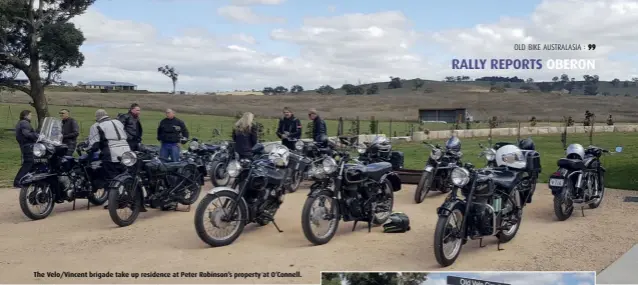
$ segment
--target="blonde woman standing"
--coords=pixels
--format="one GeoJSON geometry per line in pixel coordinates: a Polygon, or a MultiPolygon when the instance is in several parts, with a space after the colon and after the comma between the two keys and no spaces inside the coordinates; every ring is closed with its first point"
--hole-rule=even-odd
{"type": "Polygon", "coordinates": [[[235,150],[240,156],[240,158],[248,158],[252,157],[252,149],[258,142],[258,137],[256,128],[253,125],[254,115],[249,112],[245,112],[242,116],[235,124],[232,134],[232,138],[235,143],[235,150]]]}

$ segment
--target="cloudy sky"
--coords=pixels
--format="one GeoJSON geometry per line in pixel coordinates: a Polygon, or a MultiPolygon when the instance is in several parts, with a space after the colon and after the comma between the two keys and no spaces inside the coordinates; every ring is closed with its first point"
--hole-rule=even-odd
{"type": "Polygon", "coordinates": [[[86,58],[84,67],[67,71],[62,78],[70,82],[101,80],[125,81],[137,84],[139,89],[166,91],[173,89],[170,80],[157,72],[157,67],[166,64],[174,66],[181,74],[177,89],[193,92],[258,89],[268,86],[300,84],[308,90],[326,84],[337,86],[346,83],[388,81],[390,76],[441,80],[446,76],[468,75],[472,77],[492,75],[532,77],[536,80],[548,80],[563,73],[580,79],[585,74],[597,74],[604,80],[638,78],[638,28],[638,0],[526,0],[510,1],[500,0],[482,1],[460,0],[455,1],[359,0],[340,1],[280,0],[101,0],[74,21],[83,31],[87,39],[83,48],[86,58]],[[581,59],[596,59],[596,71],[570,70],[451,70],[452,58],[581,59]],[[571,52],[515,51],[514,44],[596,44],[598,49],[571,52]]]}

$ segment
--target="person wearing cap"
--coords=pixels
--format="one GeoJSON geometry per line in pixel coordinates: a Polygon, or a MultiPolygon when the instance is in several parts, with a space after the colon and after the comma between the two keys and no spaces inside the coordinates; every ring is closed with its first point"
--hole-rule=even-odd
{"type": "Polygon", "coordinates": [[[296,118],[290,108],[284,106],[283,111],[283,117],[279,121],[278,128],[276,134],[282,141],[282,144],[291,150],[295,150],[295,144],[296,140],[301,139],[302,127],[300,120],[296,118]]]}
{"type": "Polygon", "coordinates": [[[118,159],[126,152],[131,150],[127,141],[127,135],[124,129],[124,125],[118,120],[110,118],[105,110],[100,109],[95,112],[96,122],[92,125],[90,129],[87,148],[90,155],[100,150],[100,154],[102,161],[102,167],[104,171],[106,180],[111,180],[121,173],[124,169],[118,159]]]}
{"type": "Polygon", "coordinates": [[[313,108],[308,111],[308,115],[309,117],[313,122],[313,139],[315,142],[324,143],[323,139],[322,141],[322,136],[327,136],[327,129],[325,121],[321,119],[316,109],[313,108]]]}
{"type": "Polygon", "coordinates": [[[70,117],[70,111],[67,109],[61,109],[59,113],[62,121],[62,136],[63,134],[62,143],[68,147],[66,156],[72,156],[76,148],[77,144],[77,139],[79,135],[80,130],[79,126],[77,122],[74,118],[70,117]]]}

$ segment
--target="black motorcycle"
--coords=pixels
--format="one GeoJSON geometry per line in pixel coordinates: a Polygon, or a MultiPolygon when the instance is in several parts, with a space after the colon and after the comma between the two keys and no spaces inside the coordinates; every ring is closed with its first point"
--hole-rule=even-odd
{"type": "Polygon", "coordinates": [[[160,160],[153,152],[148,150],[142,145],[139,152],[128,151],[120,157],[121,164],[126,167],[126,171],[110,182],[108,208],[110,216],[114,223],[121,227],[128,226],[135,222],[140,212],[146,212],[145,206],[167,210],[177,206],[177,204],[190,205],[197,201],[201,188],[201,175],[195,163],[189,161],[167,162],[160,160]],[[131,211],[128,215],[120,213],[126,210],[131,211]]]}
{"type": "Polygon", "coordinates": [[[295,145],[295,150],[292,152],[299,156],[298,162],[293,162],[290,166],[292,172],[289,178],[290,186],[288,192],[295,192],[299,187],[302,181],[305,180],[312,179],[312,172],[320,168],[323,158],[332,154],[335,147],[333,143],[329,142],[326,144],[310,141],[296,140],[295,145]]]}
{"type": "Polygon", "coordinates": [[[234,146],[234,142],[230,141],[225,141],[220,143],[219,148],[212,156],[209,163],[206,166],[207,171],[212,184],[215,187],[228,186],[231,182],[232,178],[228,175],[227,170],[228,165],[233,161],[236,161],[237,154],[235,153],[234,146]]]}
{"type": "MultiPolygon", "coordinates": [[[[401,190],[401,181],[398,175],[392,171],[392,165],[387,162],[372,163],[367,165],[357,164],[348,164],[350,157],[349,150],[337,151],[335,158],[325,157],[322,163],[321,179],[316,179],[310,188],[310,192],[303,207],[301,219],[302,227],[305,236],[312,244],[319,245],[328,243],[335,235],[340,219],[345,222],[354,221],[353,232],[356,227],[358,221],[364,221],[368,223],[368,232],[373,225],[382,225],[389,217],[393,210],[394,192],[401,190]],[[317,233],[313,230],[312,226],[317,226],[321,230],[325,230],[325,233],[317,233]],[[320,225],[324,220],[328,225],[320,225]]],[[[343,139],[342,144],[348,144],[343,139]]]]}
{"type": "Polygon", "coordinates": [[[418,204],[423,202],[429,192],[436,189],[442,193],[448,193],[455,187],[449,179],[452,170],[458,165],[462,165],[461,158],[462,158],[461,143],[457,137],[453,136],[446,143],[445,149],[438,145],[434,145],[424,142],[425,145],[430,147],[431,151],[429,157],[415,191],[414,201],[418,204]]]}
{"type": "Polygon", "coordinates": [[[43,122],[39,139],[33,146],[33,153],[35,157],[35,163],[32,171],[23,177],[20,182],[21,188],[19,198],[20,208],[27,217],[33,220],[38,220],[46,218],[52,213],[55,203],[73,202],[73,210],[77,199],[88,199],[87,209],[92,205],[101,205],[105,203],[108,196],[104,190],[105,186],[104,176],[100,163],[96,157],[83,154],[81,150],[85,143],[80,144],[77,151],[80,157],[66,156],[68,147],[61,143],[61,122],[58,118],[47,117],[43,122]]]}
{"type": "MultiPolygon", "coordinates": [[[[567,219],[572,215],[575,205],[582,205],[587,204],[591,209],[598,208],[603,200],[605,191],[604,180],[604,175],[606,171],[600,159],[603,154],[610,154],[613,152],[594,146],[590,146],[585,149],[580,145],[574,144],[567,147],[567,154],[566,158],[562,158],[557,161],[558,170],[551,175],[549,179],[549,187],[554,197],[554,212],[559,221],[563,221],[567,219]],[[573,148],[581,149],[582,153],[578,154],[569,150],[573,148]]],[[[584,207],[581,207],[581,212],[584,217],[584,207]]]]}
{"type": "Polygon", "coordinates": [[[187,160],[192,162],[196,164],[198,169],[200,173],[201,179],[200,184],[203,185],[204,183],[204,179],[209,173],[215,153],[221,148],[221,146],[212,144],[205,143],[201,143],[198,139],[194,137],[190,141],[188,145],[188,150],[182,153],[183,160],[187,160]]]}
{"type": "Polygon", "coordinates": [[[388,162],[392,164],[394,171],[398,170],[403,169],[404,165],[404,153],[400,151],[393,151],[392,146],[389,140],[386,137],[378,136],[371,142],[365,142],[358,147],[357,150],[359,153],[358,161],[363,164],[375,163],[382,162],[388,162]]]}
{"type": "Polygon", "coordinates": [[[235,178],[231,187],[222,186],[213,188],[200,202],[196,211],[194,221],[196,231],[201,240],[213,247],[225,246],[230,244],[238,238],[247,224],[254,223],[264,226],[271,222],[281,232],[274,219],[275,214],[283,202],[286,191],[285,186],[288,160],[292,157],[285,146],[275,147],[267,154],[263,144],[257,144],[253,149],[253,159],[246,158],[231,162],[228,166],[228,174],[235,178]]]}
{"type": "Polygon", "coordinates": [[[540,155],[534,151],[518,151],[514,153],[502,154],[504,161],[517,161],[519,168],[503,167],[476,169],[468,162],[462,167],[456,167],[451,174],[451,180],[456,186],[437,210],[438,218],[434,238],[434,251],[437,262],[444,267],[453,264],[460,254],[461,248],[470,239],[480,241],[479,246],[483,248],[482,239],[487,236],[496,236],[498,240],[498,250],[502,250],[499,244],[508,242],[514,238],[520,227],[524,207],[534,193],[537,179],[541,170],[540,163],[540,155]],[[462,198],[457,194],[460,188],[462,198]],[[524,167],[520,166],[524,160],[524,167]]]}

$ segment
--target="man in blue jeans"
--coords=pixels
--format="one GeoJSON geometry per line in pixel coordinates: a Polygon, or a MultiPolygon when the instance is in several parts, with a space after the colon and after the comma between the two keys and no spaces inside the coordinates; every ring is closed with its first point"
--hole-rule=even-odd
{"type": "Polygon", "coordinates": [[[160,122],[157,131],[157,139],[161,142],[160,155],[160,159],[169,160],[175,162],[179,161],[180,155],[180,148],[179,143],[184,143],[188,140],[189,134],[187,129],[183,121],[175,117],[175,112],[171,109],[166,109],[166,118],[160,122]]]}

